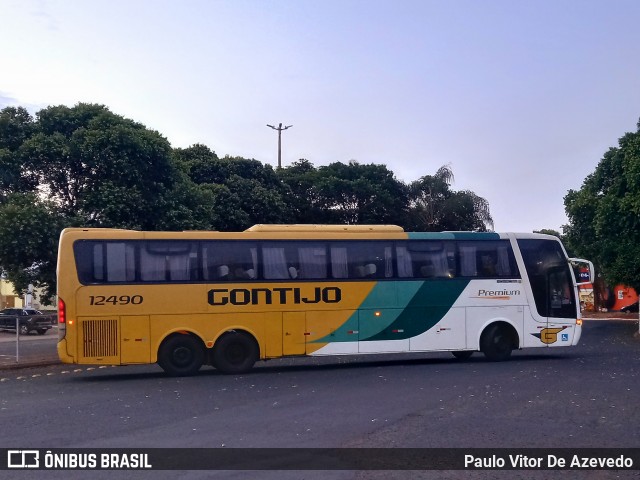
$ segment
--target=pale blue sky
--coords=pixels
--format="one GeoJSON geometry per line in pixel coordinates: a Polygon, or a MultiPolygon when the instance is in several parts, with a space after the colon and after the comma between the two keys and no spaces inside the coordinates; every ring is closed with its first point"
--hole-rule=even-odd
{"type": "Polygon", "coordinates": [[[100,103],[163,134],[176,148],[203,142],[219,155],[241,156],[276,165],[277,134],[265,124],[293,124],[283,135],[283,165],[304,157],[318,166],[336,161],[386,164],[404,182],[435,172],[441,165],[450,164],[455,174],[454,190],[471,190],[489,200],[496,231],[529,231],[542,228],[558,228],[566,222],[562,198],[570,188],[578,189],[606,151],[627,131],[635,131],[640,111],[640,0],[447,1],[241,0],[0,0],[0,106],[23,105],[33,113],[46,106],[82,102],[100,103]]]}

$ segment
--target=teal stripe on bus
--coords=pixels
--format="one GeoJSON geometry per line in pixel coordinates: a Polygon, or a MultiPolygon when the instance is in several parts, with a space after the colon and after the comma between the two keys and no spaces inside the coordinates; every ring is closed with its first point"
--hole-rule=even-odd
{"type": "Polygon", "coordinates": [[[497,240],[501,238],[499,233],[492,232],[410,232],[407,234],[409,239],[416,240],[497,240]]]}
{"type": "Polygon", "coordinates": [[[401,312],[394,321],[383,330],[374,335],[367,337],[360,337],[360,341],[400,340],[414,337],[423,333],[435,326],[442,319],[455,303],[471,279],[457,278],[424,281],[407,306],[401,312]]]}
{"type": "Polygon", "coordinates": [[[316,340],[312,343],[354,342],[353,331],[359,331],[359,341],[373,341],[406,339],[422,334],[438,323],[451,308],[471,280],[460,278],[458,279],[437,279],[425,281],[378,282],[356,311],[349,318],[345,323],[329,335],[316,340]]]}

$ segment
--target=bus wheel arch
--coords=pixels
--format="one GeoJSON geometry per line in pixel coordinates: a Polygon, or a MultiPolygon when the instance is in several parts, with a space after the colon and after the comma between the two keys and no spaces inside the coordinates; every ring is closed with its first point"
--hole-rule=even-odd
{"type": "Polygon", "coordinates": [[[210,352],[210,364],[223,373],[232,374],[236,374],[245,373],[252,369],[255,363],[260,357],[260,349],[259,344],[255,336],[244,330],[234,329],[226,332],[219,337],[216,341],[210,352]]]}
{"type": "Polygon", "coordinates": [[[491,361],[501,361],[506,360],[510,357],[513,350],[519,348],[519,337],[516,329],[510,323],[503,321],[497,321],[491,323],[484,328],[480,337],[480,351],[491,361]]]}
{"type": "Polygon", "coordinates": [[[206,356],[205,346],[201,339],[192,333],[186,332],[182,333],[173,333],[163,339],[158,350],[158,356],[157,360],[162,369],[170,376],[187,376],[194,375],[204,363],[206,356]]]}

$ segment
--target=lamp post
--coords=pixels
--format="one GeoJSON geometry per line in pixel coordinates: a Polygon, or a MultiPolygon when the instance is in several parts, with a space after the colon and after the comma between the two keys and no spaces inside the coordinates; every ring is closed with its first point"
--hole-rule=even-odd
{"type": "Polygon", "coordinates": [[[273,129],[278,131],[278,169],[282,168],[281,167],[281,135],[282,131],[292,127],[292,125],[286,126],[284,128],[282,123],[279,123],[279,127],[275,127],[272,125],[267,124],[267,126],[273,129]]]}

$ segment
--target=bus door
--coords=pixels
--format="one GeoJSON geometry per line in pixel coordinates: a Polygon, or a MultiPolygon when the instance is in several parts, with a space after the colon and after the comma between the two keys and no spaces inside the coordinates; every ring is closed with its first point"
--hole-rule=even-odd
{"type": "Polygon", "coordinates": [[[568,264],[548,268],[546,278],[546,328],[541,331],[540,340],[548,346],[563,346],[571,345],[575,331],[575,321],[579,315],[578,305],[576,300],[574,284],[568,264]]]}

